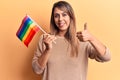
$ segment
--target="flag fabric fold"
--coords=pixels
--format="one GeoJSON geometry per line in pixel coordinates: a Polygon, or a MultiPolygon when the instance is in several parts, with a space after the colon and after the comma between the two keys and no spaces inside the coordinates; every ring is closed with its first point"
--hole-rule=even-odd
{"type": "Polygon", "coordinates": [[[28,47],[29,44],[36,33],[37,32],[40,30],[40,26],[37,25],[36,22],[32,21],[34,20],[29,17],[31,16],[26,15],[23,19],[19,28],[16,34],[17,37],[28,47]]]}

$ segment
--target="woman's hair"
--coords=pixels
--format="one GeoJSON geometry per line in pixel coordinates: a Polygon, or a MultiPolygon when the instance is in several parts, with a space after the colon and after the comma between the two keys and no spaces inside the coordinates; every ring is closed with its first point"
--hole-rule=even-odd
{"type": "Polygon", "coordinates": [[[59,30],[55,23],[54,18],[54,12],[55,8],[59,8],[60,10],[64,11],[69,15],[70,19],[70,24],[67,31],[65,35],[65,37],[68,41],[70,43],[71,49],[71,55],[73,56],[77,56],[78,54],[78,47],[79,49],[78,44],[78,40],[77,42],[78,39],[76,37],[76,22],[74,12],[70,4],[64,1],[59,1],[57,2],[53,5],[51,17],[50,25],[50,29],[52,34],[56,34],[60,31],[59,30]]]}

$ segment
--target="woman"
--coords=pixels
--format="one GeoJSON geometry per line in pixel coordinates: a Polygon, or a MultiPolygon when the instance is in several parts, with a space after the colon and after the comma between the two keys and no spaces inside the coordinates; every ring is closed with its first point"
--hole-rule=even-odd
{"type": "Polygon", "coordinates": [[[53,6],[52,10],[50,26],[51,30],[50,34],[46,34],[42,35],[39,42],[38,47],[34,55],[32,63],[33,69],[37,74],[41,74],[43,75],[42,80],[86,80],[87,71],[88,63],[88,58],[94,59],[100,62],[110,61],[110,53],[107,47],[106,47],[92,35],[88,32],[87,28],[87,24],[84,25],[84,30],[76,33],[76,25],[74,12],[70,4],[64,1],[57,1],[53,6]]]}

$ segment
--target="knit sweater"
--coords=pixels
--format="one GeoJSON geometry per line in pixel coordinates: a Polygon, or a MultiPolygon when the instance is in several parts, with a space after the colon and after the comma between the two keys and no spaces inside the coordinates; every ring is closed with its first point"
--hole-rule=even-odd
{"type": "Polygon", "coordinates": [[[79,50],[78,57],[71,57],[70,55],[70,51],[71,51],[69,47],[68,48],[69,44],[64,37],[58,37],[58,35],[56,41],[55,39],[56,44],[54,43],[52,44],[53,48],[52,48],[50,57],[49,58],[45,68],[43,70],[41,67],[38,62],[38,59],[42,54],[45,48],[44,44],[42,42],[43,37],[41,37],[36,51],[33,58],[32,62],[32,66],[35,73],[38,74],[42,74],[42,80],[86,80],[88,64],[88,58],[95,59],[96,61],[103,62],[110,60],[110,52],[108,48],[106,46],[106,51],[104,56],[102,56],[98,55],[97,51],[94,48],[89,42],[80,42],[79,46],[80,44],[79,50]]]}

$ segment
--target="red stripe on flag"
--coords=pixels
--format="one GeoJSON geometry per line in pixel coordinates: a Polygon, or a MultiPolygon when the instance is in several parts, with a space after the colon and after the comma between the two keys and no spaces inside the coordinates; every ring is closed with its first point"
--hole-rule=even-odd
{"type": "Polygon", "coordinates": [[[28,47],[29,44],[37,31],[39,31],[39,28],[35,26],[35,27],[32,28],[26,39],[25,38],[24,44],[28,47]]]}

